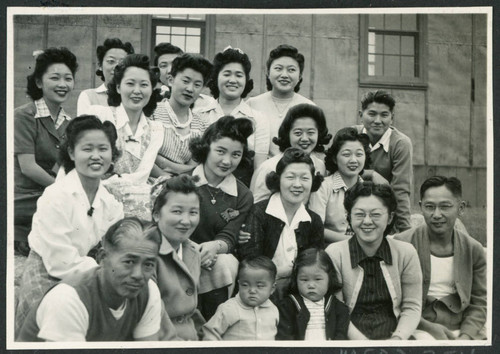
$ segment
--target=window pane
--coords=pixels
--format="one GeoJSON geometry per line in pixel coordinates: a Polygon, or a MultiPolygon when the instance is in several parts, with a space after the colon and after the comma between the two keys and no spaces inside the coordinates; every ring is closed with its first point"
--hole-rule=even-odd
{"type": "Polygon", "coordinates": [[[410,77],[415,77],[415,67],[414,58],[412,57],[401,57],[401,76],[410,77]]]}
{"type": "Polygon", "coordinates": [[[385,15],[379,14],[370,14],[372,15],[368,15],[369,23],[369,28],[378,29],[383,29],[384,27],[384,25],[383,20],[384,22],[383,16],[385,15]]]}
{"type": "Polygon", "coordinates": [[[201,33],[201,29],[199,28],[187,28],[186,30],[188,35],[195,35],[199,36],[201,33]]]}
{"type": "Polygon", "coordinates": [[[200,37],[186,37],[186,52],[199,54],[200,52],[200,37]]]}
{"type": "Polygon", "coordinates": [[[384,56],[384,76],[400,76],[400,57],[398,56],[384,56]]]}
{"type": "Polygon", "coordinates": [[[401,28],[401,15],[399,14],[392,14],[388,15],[385,15],[385,29],[394,30],[400,30],[401,28]]]}
{"type": "Polygon", "coordinates": [[[159,34],[169,34],[170,32],[170,27],[168,26],[158,26],[156,27],[157,31],[155,31],[159,34]]]}
{"type": "Polygon", "coordinates": [[[185,37],[183,36],[172,36],[171,41],[171,43],[172,45],[180,47],[184,52],[185,50],[185,37]]]}
{"type": "Polygon", "coordinates": [[[375,53],[379,53],[381,54],[384,52],[383,47],[384,36],[382,35],[378,35],[377,33],[375,41],[375,53]]]}
{"type": "Polygon", "coordinates": [[[400,54],[400,43],[399,45],[400,40],[400,36],[397,36],[387,35],[385,36],[384,37],[384,54],[400,54]]]}
{"type": "Polygon", "coordinates": [[[205,15],[201,14],[191,14],[187,17],[191,20],[195,20],[204,21],[205,19],[205,15]]]}
{"type": "Polygon", "coordinates": [[[156,45],[163,42],[170,42],[170,35],[156,35],[156,45]]]}
{"type": "Polygon", "coordinates": [[[416,31],[417,29],[417,15],[415,14],[403,14],[402,17],[402,29],[405,30],[416,31]]]}
{"type": "Polygon", "coordinates": [[[172,34],[176,34],[180,35],[178,34],[184,35],[186,30],[186,28],[184,27],[172,27],[172,34]]]}
{"type": "Polygon", "coordinates": [[[412,36],[401,36],[401,54],[404,55],[414,55],[415,51],[414,42],[414,37],[412,36]]]}

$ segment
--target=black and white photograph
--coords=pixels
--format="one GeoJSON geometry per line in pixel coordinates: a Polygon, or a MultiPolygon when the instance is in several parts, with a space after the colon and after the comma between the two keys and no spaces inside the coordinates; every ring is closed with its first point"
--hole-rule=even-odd
{"type": "Polygon", "coordinates": [[[494,344],[493,317],[493,158],[493,6],[275,9],[148,7],[6,7],[6,175],[7,212],[5,331],[6,349],[160,348],[319,347],[351,354],[356,347],[375,348],[435,347],[486,348],[494,344]]]}

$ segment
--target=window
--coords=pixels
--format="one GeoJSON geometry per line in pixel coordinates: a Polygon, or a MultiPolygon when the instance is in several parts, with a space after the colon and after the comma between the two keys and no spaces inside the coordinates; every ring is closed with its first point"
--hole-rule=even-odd
{"type": "Polygon", "coordinates": [[[206,22],[205,15],[197,14],[172,14],[170,15],[163,15],[153,16],[152,21],[152,49],[158,44],[162,42],[169,42],[173,45],[177,46],[185,52],[193,53],[205,55],[205,38],[206,22]]]}
{"type": "Polygon", "coordinates": [[[426,88],[423,67],[424,50],[422,29],[425,16],[414,14],[370,14],[361,16],[360,86],[406,86],[414,88],[426,88]]]}

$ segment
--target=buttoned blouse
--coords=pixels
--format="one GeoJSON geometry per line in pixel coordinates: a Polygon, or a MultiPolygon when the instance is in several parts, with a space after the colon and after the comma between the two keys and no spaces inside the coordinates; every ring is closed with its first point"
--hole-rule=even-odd
{"type": "MultiPolygon", "coordinates": [[[[265,118],[262,113],[251,108],[245,101],[241,100],[239,105],[233,109],[230,115],[236,118],[246,118],[252,121],[254,128],[254,133],[248,137],[248,148],[256,153],[265,154],[266,156],[269,152],[270,138],[269,122],[265,118]]],[[[222,117],[226,115],[223,110],[218,101],[214,101],[197,111],[197,113],[211,124],[215,122],[222,117]]]]}
{"type": "Polygon", "coordinates": [[[32,229],[28,237],[29,244],[32,250],[40,255],[49,275],[61,279],[72,273],[84,271],[96,266],[96,262],[92,257],[87,257],[87,253],[100,241],[109,227],[117,221],[123,218],[123,207],[101,184],[99,187],[91,206],[75,169],[73,169],[65,176],[47,188],[37,202],[37,210],[33,218],[32,229]],[[89,217],[88,210],[93,207],[93,213],[89,217]]]}

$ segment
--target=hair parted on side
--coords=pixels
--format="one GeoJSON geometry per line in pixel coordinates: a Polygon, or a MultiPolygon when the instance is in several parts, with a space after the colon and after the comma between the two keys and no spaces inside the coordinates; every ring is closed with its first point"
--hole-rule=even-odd
{"type": "Polygon", "coordinates": [[[351,141],[358,141],[362,144],[365,156],[365,161],[363,169],[361,170],[359,174],[362,175],[365,168],[371,165],[370,149],[369,147],[370,143],[368,135],[362,133],[358,133],[357,129],[352,127],[347,127],[339,130],[334,137],[331,147],[328,150],[325,155],[325,165],[327,170],[331,174],[335,173],[338,169],[336,158],[341,149],[346,142],[351,141]]]}
{"type": "Polygon", "coordinates": [[[290,147],[290,134],[294,121],[301,118],[310,118],[315,121],[318,132],[318,141],[313,151],[320,152],[324,152],[324,145],[328,144],[332,137],[328,132],[328,129],[325,116],[323,110],[317,106],[310,104],[304,103],[293,106],[289,109],[285,117],[278,130],[278,137],[273,137],[273,143],[279,146],[279,150],[283,152],[286,149],[290,147]]]}
{"type": "Polygon", "coordinates": [[[261,255],[256,256],[249,256],[245,258],[239,263],[238,270],[238,277],[242,271],[249,268],[254,269],[264,270],[268,272],[273,282],[276,280],[277,268],[273,261],[269,257],[261,255]]]}
{"type": "Polygon", "coordinates": [[[202,197],[197,188],[196,183],[200,178],[197,176],[180,175],[170,178],[166,179],[157,184],[152,187],[151,194],[153,195],[157,194],[153,201],[152,215],[157,215],[160,211],[163,206],[167,203],[168,198],[168,194],[172,192],[176,193],[189,194],[193,193],[197,195],[199,200],[201,201],[202,197]],[[158,188],[160,190],[158,193],[158,188]]]}
{"type": "Polygon", "coordinates": [[[296,148],[287,148],[282,157],[278,162],[276,167],[276,171],[273,171],[267,174],[266,179],[266,185],[269,190],[273,193],[280,192],[280,178],[282,174],[285,170],[288,165],[295,163],[304,163],[309,165],[312,177],[312,183],[311,192],[314,192],[318,190],[324,178],[319,172],[316,175],[314,164],[310,156],[305,153],[302,149],[296,148]]]}
{"type": "Polygon", "coordinates": [[[173,60],[170,74],[173,78],[180,72],[182,72],[187,69],[191,69],[201,74],[204,82],[204,86],[207,85],[212,68],[212,64],[206,59],[200,55],[188,53],[184,53],[173,60]]]}
{"type": "Polygon", "coordinates": [[[268,91],[272,91],[272,85],[269,79],[269,72],[273,61],[279,58],[284,57],[289,57],[293,59],[298,62],[300,74],[300,79],[294,89],[294,92],[299,92],[302,79],[302,74],[304,69],[305,59],[303,54],[299,53],[298,49],[293,46],[285,44],[282,44],[270,51],[269,56],[266,63],[267,74],[266,75],[266,87],[268,91]]]}
{"type": "Polygon", "coordinates": [[[300,295],[297,284],[298,273],[301,268],[309,266],[317,265],[327,273],[329,282],[328,285],[328,290],[327,294],[333,295],[336,292],[342,288],[341,284],[338,278],[332,261],[329,255],[324,250],[316,248],[309,248],[299,253],[294,263],[292,271],[291,282],[289,288],[291,294],[300,295]]]}
{"type": "Polygon", "coordinates": [[[153,224],[135,217],[127,217],[118,221],[109,228],[102,239],[103,248],[108,251],[117,249],[122,239],[127,238],[151,241],[157,244],[159,249],[161,242],[161,234],[157,227],[153,224]]]}
{"type": "Polygon", "coordinates": [[[65,47],[56,48],[52,47],[46,49],[36,57],[35,69],[31,75],[27,76],[27,90],[26,92],[32,100],[37,100],[43,98],[43,90],[37,86],[37,81],[40,81],[47,70],[52,64],[64,64],[68,67],[72,74],[74,79],[78,67],[77,58],[70,50],[65,47]]]}
{"type": "Polygon", "coordinates": [[[151,68],[148,56],[141,54],[130,54],[125,57],[122,62],[117,65],[114,69],[113,79],[108,84],[108,104],[111,106],[116,107],[121,104],[121,96],[116,89],[120,85],[125,73],[126,69],[130,67],[136,67],[144,70],[148,72],[151,83],[152,93],[149,101],[143,109],[144,114],[149,117],[153,113],[157,106],[157,98],[154,89],[159,79],[159,75],[158,71],[151,68]]]}
{"type": "Polygon", "coordinates": [[[226,65],[232,63],[238,63],[242,65],[245,74],[246,80],[245,87],[241,95],[241,98],[245,98],[252,90],[254,86],[252,78],[250,80],[251,63],[248,55],[240,50],[229,48],[223,51],[216,54],[213,61],[213,66],[210,77],[209,81],[208,86],[214,98],[217,99],[220,94],[218,86],[218,77],[219,73],[223,70],[226,65]]]}
{"type": "Polygon", "coordinates": [[[253,151],[249,151],[247,141],[248,137],[253,133],[253,123],[249,119],[243,118],[235,118],[232,116],[224,116],[209,126],[201,137],[197,137],[191,140],[189,146],[193,160],[199,163],[205,163],[212,143],[226,137],[239,142],[243,144],[243,155],[240,163],[250,163],[250,159],[253,155],[253,151]]]}
{"type": "MultiPolygon", "coordinates": [[[[375,184],[370,181],[357,182],[353,187],[352,187],[346,191],[344,199],[344,206],[347,213],[347,221],[351,226],[351,211],[358,198],[363,197],[375,196],[382,202],[387,209],[388,214],[395,212],[397,205],[397,200],[392,188],[388,185],[382,184],[375,184]]],[[[384,231],[384,236],[386,236],[391,229],[395,222],[396,217],[393,217],[391,222],[389,223],[384,231]]]]}
{"type": "Polygon", "coordinates": [[[154,65],[154,66],[158,66],[158,61],[161,56],[167,54],[174,54],[181,55],[184,53],[182,49],[167,42],[162,42],[155,46],[154,50],[155,54],[154,61],[153,59],[154,65]]]}
{"type": "Polygon", "coordinates": [[[127,42],[123,43],[119,38],[107,38],[102,45],[99,45],[96,50],[96,53],[98,61],[98,67],[96,71],[96,75],[100,77],[105,82],[105,78],[102,69],[103,60],[106,54],[109,50],[115,48],[124,50],[128,54],[134,54],[134,49],[131,43],[127,42]]]}
{"type": "Polygon", "coordinates": [[[116,129],[113,123],[109,121],[101,122],[100,119],[93,115],[80,115],[80,116],[73,118],[69,123],[65,131],[66,139],[59,151],[59,163],[64,169],[66,173],[75,168],[75,164],[69,155],[69,150],[74,151],[76,145],[85,131],[98,130],[103,131],[108,139],[111,146],[112,156],[112,161],[116,161],[120,154],[120,153],[116,145],[117,135],[116,129]]]}
{"type": "Polygon", "coordinates": [[[437,175],[439,176],[433,176],[425,180],[422,184],[420,190],[420,199],[423,199],[426,191],[431,188],[437,187],[444,186],[458,199],[462,198],[462,186],[461,182],[458,178],[454,177],[447,177],[437,175]]]}
{"type": "Polygon", "coordinates": [[[368,106],[368,105],[374,102],[377,103],[384,104],[388,106],[391,112],[393,112],[396,104],[395,100],[391,94],[383,90],[378,90],[376,91],[372,91],[365,93],[361,99],[361,106],[364,111],[368,106]]]}

